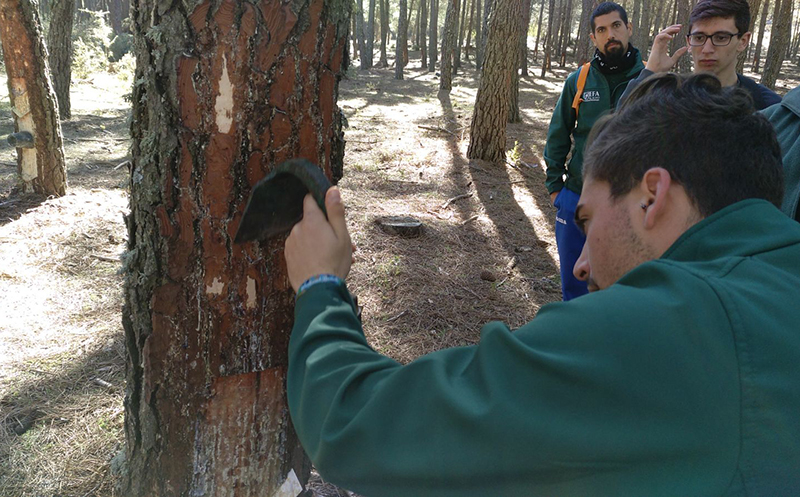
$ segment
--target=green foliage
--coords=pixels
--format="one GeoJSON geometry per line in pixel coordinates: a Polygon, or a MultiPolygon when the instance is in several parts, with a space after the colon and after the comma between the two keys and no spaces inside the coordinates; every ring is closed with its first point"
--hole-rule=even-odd
{"type": "Polygon", "coordinates": [[[91,73],[108,70],[108,63],[110,39],[113,33],[112,29],[105,19],[105,13],[86,10],[81,9],[72,31],[73,53],[72,72],[75,77],[83,79],[89,77],[91,73]]]}
{"type": "Polygon", "coordinates": [[[127,54],[130,52],[133,46],[133,36],[127,33],[123,33],[114,37],[109,46],[110,53],[109,60],[112,62],[116,62],[122,59],[127,54]]]}
{"type": "Polygon", "coordinates": [[[507,161],[514,165],[519,165],[522,157],[522,153],[520,143],[516,140],[514,148],[507,153],[507,161]]]}

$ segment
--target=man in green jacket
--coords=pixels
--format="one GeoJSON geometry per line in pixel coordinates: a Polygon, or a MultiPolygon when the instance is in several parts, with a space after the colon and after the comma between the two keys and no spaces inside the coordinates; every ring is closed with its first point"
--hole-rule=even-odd
{"type": "Polygon", "coordinates": [[[800,202],[800,86],[786,94],[781,103],[769,107],[763,111],[775,128],[782,151],[785,181],[785,191],[781,209],[791,217],[800,222],[800,210],[797,206],[800,202]]]}
{"type": "Polygon", "coordinates": [[[404,366],[374,351],[367,342],[343,280],[350,269],[351,249],[343,205],[335,187],[326,196],[328,220],[309,195],[303,217],[286,241],[285,253],[290,283],[299,291],[289,348],[288,399],[292,419],[302,444],[324,478],[368,497],[603,496],[800,496],[800,230],[800,225],[777,210],[783,194],[779,147],[772,127],[741,88],[723,88],[713,75],[678,76],[666,74],[642,83],[621,111],[598,122],[585,160],[585,179],[575,218],[588,237],[575,271],[595,292],[575,300],[544,305],[534,320],[513,332],[500,322],[485,324],[479,345],[438,350],[404,366]]]}
{"type": "Polygon", "coordinates": [[[632,27],[622,6],[612,2],[603,2],[592,12],[590,20],[592,31],[590,36],[596,48],[595,55],[590,64],[577,111],[573,106],[578,87],[581,69],[573,73],[567,78],[551,119],[544,154],[547,170],[546,187],[557,210],[555,228],[557,247],[559,253],[563,300],[569,300],[587,293],[586,284],[573,277],[573,267],[582,249],[584,237],[573,222],[574,211],[582,186],[582,169],[585,141],[592,126],[600,116],[614,109],[628,82],[637,77],[643,67],[639,51],[629,43],[632,32],[632,27]],[[567,158],[571,152],[571,158],[567,164],[567,158]]]}

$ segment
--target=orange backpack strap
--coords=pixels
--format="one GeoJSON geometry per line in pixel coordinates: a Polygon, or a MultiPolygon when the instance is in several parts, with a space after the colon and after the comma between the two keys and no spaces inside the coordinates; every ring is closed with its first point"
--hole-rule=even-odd
{"type": "Polygon", "coordinates": [[[581,66],[581,67],[577,83],[577,91],[572,103],[572,107],[575,111],[577,119],[579,106],[583,101],[582,96],[585,85],[588,75],[590,67],[590,62],[588,62],[581,66]]]}

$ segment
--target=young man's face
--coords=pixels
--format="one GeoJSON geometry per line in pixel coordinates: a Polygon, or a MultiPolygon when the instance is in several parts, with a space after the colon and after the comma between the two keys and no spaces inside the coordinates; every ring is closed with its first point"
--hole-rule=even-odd
{"type": "Polygon", "coordinates": [[[626,25],[621,18],[619,12],[613,10],[611,13],[598,16],[594,19],[595,27],[594,32],[590,34],[591,39],[598,50],[607,56],[615,56],[620,57],[626,52],[632,32],[632,27],[630,23],[626,25]]]}
{"type": "Polygon", "coordinates": [[[734,18],[715,17],[697,21],[690,27],[690,35],[697,34],[703,34],[709,37],[702,46],[689,46],[694,63],[694,72],[699,73],[703,72],[716,74],[720,79],[735,74],[737,58],[738,54],[745,50],[750,39],[749,31],[740,36],[733,36],[727,46],[714,46],[710,36],[716,33],[738,34],[734,18]]]}
{"type": "Polygon", "coordinates": [[[602,181],[596,181],[586,177],[575,215],[576,223],[586,233],[586,240],[580,257],[576,263],[573,272],[577,279],[587,282],[589,291],[594,291],[607,288],[629,271],[639,265],[655,258],[650,252],[635,229],[633,219],[640,215],[641,208],[633,192],[617,199],[611,199],[609,183],[602,181]]]}

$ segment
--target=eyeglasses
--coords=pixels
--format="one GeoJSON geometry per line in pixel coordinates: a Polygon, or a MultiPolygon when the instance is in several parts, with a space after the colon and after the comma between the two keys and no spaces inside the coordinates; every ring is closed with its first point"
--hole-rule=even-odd
{"type": "Polygon", "coordinates": [[[688,44],[692,46],[701,46],[705,45],[707,39],[711,38],[711,41],[714,46],[728,46],[734,36],[741,36],[742,33],[717,32],[710,35],[707,35],[703,33],[694,33],[687,35],[688,44]]]}

